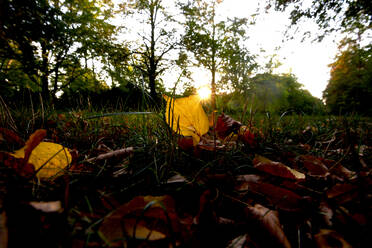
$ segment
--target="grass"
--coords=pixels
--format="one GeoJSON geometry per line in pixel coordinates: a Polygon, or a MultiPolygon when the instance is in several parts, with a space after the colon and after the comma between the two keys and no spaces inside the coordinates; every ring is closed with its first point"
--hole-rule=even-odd
{"type": "MultiPolygon", "coordinates": [[[[229,185],[220,185],[220,180],[209,175],[221,175],[234,176],[254,173],[252,161],[256,153],[277,161],[287,161],[294,156],[304,154],[332,159],[355,171],[363,169],[361,159],[367,164],[371,161],[371,120],[367,118],[335,116],[267,115],[246,116],[242,123],[250,127],[256,138],[257,146],[248,146],[239,141],[233,147],[214,151],[199,150],[183,151],[177,144],[180,137],[174,134],[165,122],[163,113],[103,116],[95,118],[88,117],[103,114],[104,111],[73,110],[68,112],[58,113],[52,110],[32,111],[26,108],[12,111],[12,117],[17,126],[18,133],[25,139],[37,128],[45,128],[48,132],[47,139],[78,151],[74,167],[64,173],[65,175],[52,181],[28,181],[20,178],[8,169],[0,168],[9,176],[1,178],[6,184],[7,209],[28,201],[41,201],[62,200],[65,210],[63,215],[47,215],[45,223],[50,227],[32,231],[25,237],[35,241],[37,237],[44,246],[68,247],[73,245],[91,247],[98,247],[106,245],[98,233],[98,228],[107,215],[121,205],[140,195],[159,195],[170,194],[183,203],[180,212],[185,211],[195,212],[198,204],[200,192],[212,187],[225,192],[229,185]],[[127,147],[134,147],[135,151],[131,156],[88,163],[83,162],[100,154],[127,147]],[[177,173],[183,176],[192,184],[168,185],[167,180],[177,173]]],[[[25,235],[36,220],[29,216],[36,213],[27,208],[18,218],[13,217],[18,213],[15,209],[8,210],[14,225],[19,225],[23,222],[31,222],[23,228],[13,226],[10,231],[19,235],[25,235]]],[[[1,150],[10,150],[9,146],[1,142],[1,150]]]]}

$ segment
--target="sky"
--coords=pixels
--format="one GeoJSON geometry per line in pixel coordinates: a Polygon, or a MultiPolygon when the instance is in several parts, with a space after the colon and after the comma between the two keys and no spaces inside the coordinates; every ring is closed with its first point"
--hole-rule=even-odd
{"type": "MultiPolygon", "coordinates": [[[[251,15],[259,11],[259,15],[256,15],[256,24],[249,26],[247,34],[249,37],[245,43],[251,54],[257,54],[257,62],[262,65],[269,61],[271,55],[276,54],[276,58],[282,65],[273,72],[276,73],[293,73],[297,78],[299,83],[315,97],[322,98],[322,92],[326,88],[330,75],[330,69],[328,65],[333,62],[337,52],[338,42],[343,36],[335,34],[328,36],[321,42],[312,41],[315,37],[309,38],[302,42],[302,36],[298,35],[290,40],[286,40],[284,36],[287,27],[290,23],[289,16],[290,11],[282,12],[278,12],[271,10],[266,14],[262,5],[258,5],[266,2],[262,0],[224,0],[218,5],[217,14],[221,19],[236,17],[247,18],[252,21],[251,15]]],[[[194,68],[193,76],[195,87],[208,84],[210,83],[210,73],[200,68],[194,68]]],[[[167,88],[172,88],[178,77],[172,70],[164,75],[163,82],[167,88]]],[[[312,19],[302,23],[301,29],[309,30],[314,34],[318,31],[318,27],[312,19]]],[[[127,38],[134,37],[133,30],[128,29],[127,38]]],[[[133,23],[135,30],[140,30],[137,23],[133,23]]],[[[311,3],[311,0],[305,0],[306,3],[311,3]]],[[[127,28],[129,23],[126,22],[127,28]]],[[[120,3],[120,0],[115,1],[120,3]]],[[[164,0],[165,3],[169,0],[164,0]]]]}
{"type": "MultiPolygon", "coordinates": [[[[284,34],[290,22],[289,17],[289,11],[283,12],[279,12],[272,10],[266,14],[262,7],[257,17],[255,26],[250,26],[248,32],[249,38],[246,43],[251,52],[258,55],[258,60],[261,64],[268,60],[270,55],[277,54],[276,58],[283,65],[274,71],[276,73],[286,73],[291,72],[298,78],[298,82],[304,85],[303,88],[308,90],[314,97],[322,98],[322,93],[328,82],[330,74],[330,69],[328,65],[333,62],[337,52],[338,41],[342,38],[340,35],[334,35],[327,37],[321,42],[312,41],[314,37],[301,42],[302,36],[300,35],[291,40],[286,40],[284,34]]],[[[248,17],[255,12],[260,2],[266,2],[261,0],[225,0],[219,6],[223,11],[220,15],[243,17],[248,17]]],[[[319,27],[311,20],[307,20],[301,27],[316,33],[319,27]]]]}

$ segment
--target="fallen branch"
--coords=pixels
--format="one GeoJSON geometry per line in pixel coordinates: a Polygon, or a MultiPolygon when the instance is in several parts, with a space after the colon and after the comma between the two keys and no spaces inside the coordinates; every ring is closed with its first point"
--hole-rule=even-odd
{"type": "Polygon", "coordinates": [[[108,159],[115,157],[123,156],[124,155],[128,155],[134,152],[134,148],[133,147],[129,147],[127,148],[121,149],[108,152],[109,153],[102,154],[96,157],[85,160],[84,162],[91,162],[103,160],[108,159]]]}

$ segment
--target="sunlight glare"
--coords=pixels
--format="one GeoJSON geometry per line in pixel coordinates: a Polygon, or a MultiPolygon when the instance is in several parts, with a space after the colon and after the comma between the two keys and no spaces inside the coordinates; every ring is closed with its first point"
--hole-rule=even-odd
{"type": "Polygon", "coordinates": [[[211,90],[208,86],[204,85],[206,86],[202,86],[198,88],[197,92],[199,96],[202,99],[200,100],[205,100],[210,98],[211,94],[211,90]]]}

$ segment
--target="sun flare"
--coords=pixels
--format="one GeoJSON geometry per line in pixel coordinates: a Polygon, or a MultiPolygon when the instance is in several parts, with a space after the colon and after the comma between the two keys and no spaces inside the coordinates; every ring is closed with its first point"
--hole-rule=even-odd
{"type": "Polygon", "coordinates": [[[208,86],[204,85],[204,86],[199,87],[197,91],[197,92],[199,96],[202,100],[206,100],[210,98],[211,94],[211,90],[208,86]]]}

